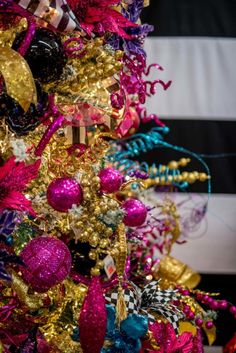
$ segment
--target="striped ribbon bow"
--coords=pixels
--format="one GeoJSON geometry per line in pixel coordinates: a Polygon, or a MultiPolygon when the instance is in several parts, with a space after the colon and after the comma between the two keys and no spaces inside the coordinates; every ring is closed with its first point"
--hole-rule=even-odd
{"type": "MultiPolygon", "coordinates": [[[[172,325],[177,335],[178,333],[178,324],[180,319],[183,318],[183,314],[172,302],[178,299],[177,292],[178,291],[170,289],[168,290],[160,290],[158,287],[158,281],[152,281],[144,287],[143,291],[132,282],[131,283],[132,288],[124,288],[124,298],[126,303],[126,307],[129,314],[136,314],[147,315],[149,319],[152,323],[156,321],[155,317],[149,311],[153,311],[166,318],[172,325]]],[[[105,293],[105,299],[109,304],[116,305],[118,297],[118,291],[113,291],[115,292],[105,293]]]]}
{"type": "Polygon", "coordinates": [[[64,32],[69,32],[75,30],[80,30],[84,35],[84,32],[81,27],[76,17],[71,9],[68,4],[66,0],[14,0],[20,7],[29,12],[33,15],[43,20],[59,31],[64,32]]]}

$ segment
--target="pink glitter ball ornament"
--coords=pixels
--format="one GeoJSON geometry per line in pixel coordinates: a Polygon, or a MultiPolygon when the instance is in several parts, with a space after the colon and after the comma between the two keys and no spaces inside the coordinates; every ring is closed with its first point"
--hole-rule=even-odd
{"type": "Polygon", "coordinates": [[[122,184],[123,178],[121,174],[118,170],[111,168],[105,168],[101,170],[98,176],[99,176],[100,180],[100,190],[104,193],[111,193],[116,192],[118,191],[122,184]]]}
{"type": "Polygon", "coordinates": [[[131,227],[135,227],[140,226],[145,222],[147,215],[147,210],[145,205],[140,201],[136,199],[127,199],[122,205],[123,210],[124,208],[125,213],[124,220],[123,220],[125,225],[131,227]]]}
{"type": "Polygon", "coordinates": [[[40,236],[31,240],[23,249],[20,255],[26,266],[27,267],[22,268],[22,275],[24,280],[35,290],[39,292],[45,292],[55,285],[63,281],[68,275],[71,269],[72,261],[70,252],[67,246],[60,240],[56,238],[48,236],[40,236]]]}
{"type": "Polygon", "coordinates": [[[82,191],[81,187],[76,180],[70,177],[64,177],[62,178],[58,178],[52,181],[49,185],[47,191],[47,200],[49,205],[56,210],[60,212],[66,212],[71,208],[73,204],[80,205],[82,201],[83,197],[82,191]]]}
{"type": "Polygon", "coordinates": [[[107,316],[105,302],[100,282],[99,277],[93,277],[81,310],[79,321],[80,341],[81,346],[84,353],[100,353],[103,346],[106,332],[107,320],[107,316]]]}

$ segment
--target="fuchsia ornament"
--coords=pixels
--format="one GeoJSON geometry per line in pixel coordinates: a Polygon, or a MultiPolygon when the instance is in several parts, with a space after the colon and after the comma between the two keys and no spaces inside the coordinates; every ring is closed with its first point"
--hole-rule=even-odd
{"type": "Polygon", "coordinates": [[[122,184],[123,178],[121,174],[118,170],[111,168],[104,168],[106,169],[102,169],[98,175],[100,179],[100,190],[104,193],[113,193],[118,191],[122,184]]]}
{"type": "Polygon", "coordinates": [[[83,352],[84,353],[100,353],[103,346],[106,332],[107,320],[107,316],[105,302],[100,282],[99,277],[93,277],[90,284],[87,295],[84,301],[81,311],[79,320],[80,342],[83,352]]]}
{"type": "Polygon", "coordinates": [[[81,187],[76,180],[70,177],[61,177],[63,178],[58,178],[52,181],[49,185],[47,191],[47,200],[49,205],[56,210],[60,212],[67,212],[74,205],[80,205],[82,201],[83,196],[81,187]]]}
{"type": "Polygon", "coordinates": [[[71,269],[72,261],[70,252],[67,246],[60,240],[56,238],[48,236],[40,236],[31,240],[23,249],[20,255],[26,266],[22,268],[22,275],[25,281],[35,290],[39,292],[45,292],[55,285],[63,281],[68,275],[71,269]]]}
{"type": "Polygon", "coordinates": [[[140,201],[136,199],[127,199],[122,205],[123,210],[124,208],[125,213],[124,220],[123,220],[125,225],[131,227],[136,227],[140,226],[145,222],[147,215],[147,210],[145,205],[140,201]]]}

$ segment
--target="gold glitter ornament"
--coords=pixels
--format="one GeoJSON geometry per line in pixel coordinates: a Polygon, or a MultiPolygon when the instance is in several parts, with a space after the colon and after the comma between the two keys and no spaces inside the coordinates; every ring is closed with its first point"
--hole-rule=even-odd
{"type": "Polygon", "coordinates": [[[37,93],[36,88],[32,74],[30,69],[27,63],[23,57],[18,53],[12,49],[7,47],[0,47],[0,73],[2,74],[6,86],[7,94],[18,102],[24,110],[24,112],[28,110],[31,103],[37,104],[37,93]]]}

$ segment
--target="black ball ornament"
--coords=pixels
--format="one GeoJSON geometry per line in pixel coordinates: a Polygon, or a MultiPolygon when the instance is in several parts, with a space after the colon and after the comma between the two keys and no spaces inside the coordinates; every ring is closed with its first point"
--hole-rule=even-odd
{"type": "Polygon", "coordinates": [[[3,91],[0,95],[0,119],[5,117],[5,123],[9,126],[10,130],[16,134],[16,135],[21,136],[28,134],[29,132],[33,130],[42,122],[42,118],[46,110],[48,102],[48,96],[41,88],[40,84],[36,83],[38,101],[36,105],[31,104],[27,112],[25,112],[19,104],[11,97],[7,93],[3,91]]]}
{"type": "MultiPolygon", "coordinates": [[[[47,29],[43,28],[38,28],[35,32],[33,39],[24,57],[28,64],[32,72],[33,77],[44,83],[48,83],[59,79],[63,71],[63,69],[66,63],[66,58],[64,53],[62,44],[61,40],[59,36],[53,32],[47,29]]],[[[24,30],[16,38],[13,44],[13,49],[16,50],[19,48],[22,41],[26,33],[24,30]]]]}
{"type": "Polygon", "coordinates": [[[82,242],[77,242],[77,243],[73,240],[71,240],[68,245],[70,251],[72,256],[73,266],[73,270],[83,276],[90,276],[90,274],[91,268],[95,266],[96,262],[96,261],[89,258],[89,252],[90,252],[92,248],[89,244],[90,243],[82,242]]]}

